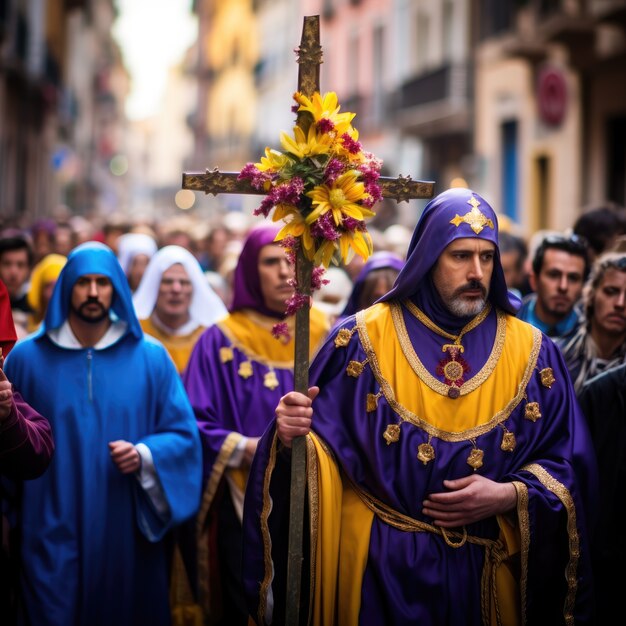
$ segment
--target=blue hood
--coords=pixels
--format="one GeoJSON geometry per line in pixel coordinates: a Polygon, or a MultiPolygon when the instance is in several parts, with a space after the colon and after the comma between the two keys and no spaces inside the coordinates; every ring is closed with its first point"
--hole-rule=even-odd
{"type": "Polygon", "coordinates": [[[87,242],[78,246],[70,253],[57,281],[50,301],[48,305],[41,332],[61,327],[68,317],[72,290],[79,277],[88,274],[100,274],[108,277],[113,285],[114,291],[111,309],[119,319],[127,323],[129,332],[137,338],[141,338],[143,333],[133,307],[131,294],[126,277],[113,251],[107,246],[98,242],[87,242]]]}

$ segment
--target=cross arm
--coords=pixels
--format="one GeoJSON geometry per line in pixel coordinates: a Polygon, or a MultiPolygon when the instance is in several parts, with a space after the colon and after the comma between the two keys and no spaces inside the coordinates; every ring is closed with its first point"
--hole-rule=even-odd
{"type": "MultiPolygon", "coordinates": [[[[182,188],[214,195],[224,193],[254,195],[264,195],[265,191],[254,188],[248,180],[238,180],[239,172],[221,172],[216,168],[211,171],[207,169],[205,172],[189,172],[183,173],[182,188]]],[[[382,189],[383,197],[394,199],[399,203],[411,199],[427,199],[432,197],[434,193],[434,182],[414,180],[409,176],[398,176],[397,178],[387,177],[380,177],[378,181],[382,189]]]]}

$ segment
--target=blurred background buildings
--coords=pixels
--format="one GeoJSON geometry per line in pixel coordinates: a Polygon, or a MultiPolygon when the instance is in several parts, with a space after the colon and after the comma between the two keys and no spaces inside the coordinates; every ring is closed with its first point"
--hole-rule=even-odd
{"type": "MultiPolygon", "coordinates": [[[[526,236],[540,228],[565,229],[588,207],[610,202],[626,205],[626,0],[196,0],[188,4],[197,22],[197,40],[168,75],[168,86],[155,114],[145,120],[128,120],[124,107],[131,85],[120,45],[111,32],[119,10],[114,0],[0,0],[0,217],[17,221],[53,214],[170,216],[185,209],[208,218],[253,210],[255,198],[178,195],[182,171],[239,170],[246,162],[259,160],[266,145],[278,146],[279,132],[293,126],[292,95],[298,81],[294,50],[299,43],[303,15],[320,15],[324,63],[321,69],[321,91],[336,90],[343,110],[353,111],[363,146],[384,160],[386,173],[436,181],[436,192],[454,185],[467,185],[480,192],[526,236]]],[[[378,227],[398,222],[413,227],[423,203],[379,207],[378,227]]]]}

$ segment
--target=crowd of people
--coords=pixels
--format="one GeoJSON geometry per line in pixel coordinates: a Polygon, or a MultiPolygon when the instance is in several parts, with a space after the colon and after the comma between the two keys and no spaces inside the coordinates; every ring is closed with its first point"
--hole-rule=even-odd
{"type": "Polygon", "coordinates": [[[312,298],[310,320],[310,393],[294,393],[294,318],[285,314],[294,286],[294,267],[275,240],[278,228],[257,222],[155,224],[110,220],[99,227],[80,218],[38,220],[25,228],[6,227],[0,231],[0,496],[3,518],[0,603],[2,624],[176,624],[281,624],[285,621],[291,448],[294,437],[307,437],[307,490],[301,615],[306,623],[351,624],[605,624],[619,607],[618,580],[610,574],[626,555],[618,528],[625,507],[619,491],[625,473],[626,349],[626,210],[612,205],[585,211],[567,232],[542,231],[524,238],[507,219],[502,221],[486,199],[468,189],[448,189],[428,203],[413,232],[398,238],[372,229],[375,254],[328,270],[312,298]]]}

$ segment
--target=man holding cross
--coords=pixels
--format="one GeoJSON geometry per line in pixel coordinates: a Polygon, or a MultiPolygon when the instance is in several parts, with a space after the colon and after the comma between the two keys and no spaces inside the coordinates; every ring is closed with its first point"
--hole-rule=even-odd
{"type": "Polygon", "coordinates": [[[308,523],[300,614],[317,624],[419,624],[425,626],[548,624],[592,624],[588,531],[597,477],[589,436],[559,351],[540,331],[514,317],[520,301],[507,291],[499,257],[496,213],[482,197],[468,189],[450,189],[429,202],[415,230],[405,265],[390,292],[369,308],[349,318],[329,336],[312,365],[310,394],[287,392],[276,407],[276,420],[260,440],[248,482],[244,513],[244,576],[251,614],[258,625],[284,622],[287,554],[285,548],[290,450],[294,437],[306,436],[307,455],[308,523]]]}

